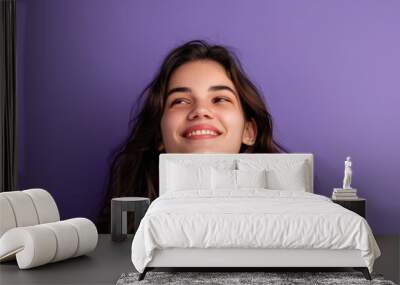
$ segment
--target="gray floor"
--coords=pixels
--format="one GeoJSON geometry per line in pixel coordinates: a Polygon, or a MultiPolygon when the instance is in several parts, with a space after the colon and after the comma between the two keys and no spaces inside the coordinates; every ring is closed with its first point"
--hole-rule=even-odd
{"type": "Polygon", "coordinates": [[[381,256],[376,261],[374,267],[374,271],[375,271],[384,275],[385,279],[391,280],[397,284],[400,284],[400,236],[390,235],[392,236],[376,236],[376,240],[378,244],[381,251],[381,256]]]}
{"type": "MultiPolygon", "coordinates": [[[[132,235],[127,241],[119,243],[112,242],[109,235],[100,235],[99,240],[99,244],[96,250],[87,256],[84,256],[28,270],[19,270],[15,262],[11,262],[0,264],[0,285],[13,284],[115,284],[120,275],[125,272],[132,272],[134,269],[130,259],[130,250],[132,235]]],[[[400,236],[377,236],[376,238],[382,252],[382,256],[375,263],[375,272],[384,274],[385,278],[393,281],[398,284],[400,277],[400,236]]]]}

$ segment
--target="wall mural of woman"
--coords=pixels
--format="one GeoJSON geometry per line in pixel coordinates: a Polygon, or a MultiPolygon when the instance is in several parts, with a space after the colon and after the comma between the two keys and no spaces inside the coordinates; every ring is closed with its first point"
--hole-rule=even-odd
{"type": "Polygon", "coordinates": [[[160,153],[274,153],[283,152],[284,148],[274,140],[272,118],[260,93],[246,75],[237,57],[225,47],[220,45],[212,45],[202,40],[193,40],[173,49],[165,58],[157,74],[140,95],[138,105],[142,107],[134,119],[132,130],[111,164],[107,190],[97,224],[100,232],[109,232],[110,208],[110,201],[112,197],[135,196],[149,197],[152,201],[158,197],[158,159],[160,153]]]}

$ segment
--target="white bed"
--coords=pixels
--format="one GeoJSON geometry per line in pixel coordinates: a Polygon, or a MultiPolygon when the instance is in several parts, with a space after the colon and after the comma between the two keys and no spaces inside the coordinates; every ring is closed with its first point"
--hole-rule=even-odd
{"type": "Polygon", "coordinates": [[[160,196],[151,204],[136,233],[132,245],[132,261],[136,269],[142,273],[141,280],[149,269],[157,267],[286,267],[354,267],[362,270],[366,278],[370,278],[374,261],[380,254],[379,248],[365,219],[319,195],[313,194],[313,154],[161,154],[159,166],[160,196]]]}

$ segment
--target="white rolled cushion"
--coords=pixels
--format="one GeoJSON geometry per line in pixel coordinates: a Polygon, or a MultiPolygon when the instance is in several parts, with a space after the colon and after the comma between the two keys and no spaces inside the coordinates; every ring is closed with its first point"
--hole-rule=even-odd
{"type": "Polygon", "coordinates": [[[95,249],[97,245],[98,239],[98,235],[96,226],[90,220],[83,218],[75,218],[63,221],[72,225],[73,225],[78,234],[78,247],[74,255],[74,257],[85,254],[95,249]]]}
{"type": "Polygon", "coordinates": [[[225,189],[236,190],[236,170],[226,169],[220,169],[212,168],[212,188],[215,190],[221,189],[225,189]]]}
{"type": "Polygon", "coordinates": [[[10,203],[7,198],[3,197],[0,193],[0,237],[8,230],[16,227],[16,222],[12,207],[11,207],[10,203]]]}
{"type": "Polygon", "coordinates": [[[21,227],[35,225],[39,223],[38,216],[37,212],[31,197],[27,194],[21,191],[12,191],[8,192],[3,192],[0,194],[9,201],[14,213],[17,227],[21,227]]]}
{"type": "Polygon", "coordinates": [[[57,246],[56,237],[51,229],[44,227],[41,225],[35,225],[37,226],[19,227],[11,229],[4,234],[0,239],[0,261],[4,259],[6,260],[16,254],[17,263],[20,269],[26,269],[42,265],[50,262],[55,255],[57,246]]]}
{"type": "Polygon", "coordinates": [[[236,171],[237,177],[237,185],[238,189],[243,188],[267,188],[267,171],[264,169],[260,170],[238,170],[236,171]]]}
{"type": "Polygon", "coordinates": [[[57,245],[56,252],[51,262],[55,262],[73,257],[75,254],[78,248],[79,239],[78,234],[73,225],[65,221],[57,222],[43,224],[43,226],[52,230],[56,237],[57,245]]]}
{"type": "Polygon", "coordinates": [[[168,165],[167,189],[170,191],[182,191],[190,189],[211,189],[211,167],[203,166],[193,166],[189,167],[175,163],[170,162],[168,165]]]}
{"type": "Polygon", "coordinates": [[[83,218],[74,218],[74,219],[26,227],[18,227],[7,231],[0,239],[0,261],[9,260],[16,257],[18,265],[20,269],[26,269],[46,264],[46,263],[55,262],[69,258],[76,257],[87,253],[95,249],[98,241],[97,230],[95,226],[90,220],[83,218]]]}
{"type": "Polygon", "coordinates": [[[59,221],[60,217],[58,209],[56,204],[53,198],[50,193],[43,189],[35,188],[37,189],[28,189],[21,192],[28,194],[32,200],[36,209],[39,221],[39,224],[41,224],[59,221]]]}

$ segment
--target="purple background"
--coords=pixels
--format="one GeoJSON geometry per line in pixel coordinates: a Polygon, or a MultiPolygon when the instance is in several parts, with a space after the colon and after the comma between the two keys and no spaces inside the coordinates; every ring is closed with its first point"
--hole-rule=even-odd
{"type": "Polygon", "coordinates": [[[188,40],[200,38],[232,47],[240,59],[248,75],[263,93],[274,120],[277,139],[293,152],[310,152],[315,154],[315,193],[330,195],[333,187],[342,185],[344,157],[351,155],[354,162],[353,186],[359,188],[359,195],[368,199],[367,205],[368,220],[375,233],[400,233],[399,149],[400,95],[400,1],[231,1],[184,1],[34,0],[17,0],[17,43],[19,134],[19,189],[42,187],[51,192],[56,199],[63,219],[78,216],[93,218],[99,206],[100,197],[105,187],[110,152],[128,135],[129,113],[137,96],[154,75],[162,60],[170,49],[188,40]]]}

